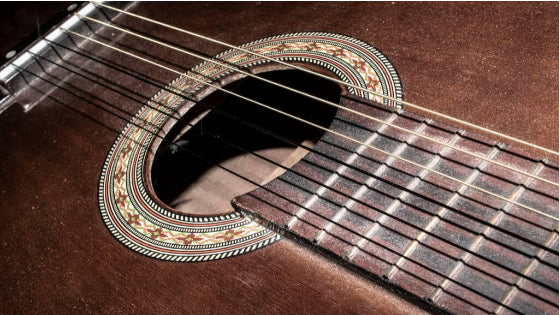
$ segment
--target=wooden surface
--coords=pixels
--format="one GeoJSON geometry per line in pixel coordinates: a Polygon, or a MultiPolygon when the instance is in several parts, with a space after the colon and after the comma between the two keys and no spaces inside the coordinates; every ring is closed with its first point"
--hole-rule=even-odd
{"type": "MultiPolygon", "coordinates": [[[[231,259],[207,263],[185,264],[163,262],[141,256],[125,248],[112,238],[101,220],[97,204],[98,175],[110,146],[125,122],[88,102],[98,103],[107,108],[113,103],[131,114],[142,105],[120,97],[71,75],[65,83],[81,88],[80,97],[56,89],[27,114],[16,104],[0,115],[0,208],[3,225],[0,234],[0,309],[4,313],[22,312],[137,313],[248,313],[413,313],[415,309],[389,291],[382,289],[373,281],[364,280],[289,240],[285,240],[256,252],[231,259]]],[[[280,33],[317,30],[346,34],[373,44],[386,54],[396,66],[403,81],[406,100],[558,150],[558,3],[550,3],[266,3],[142,3],[131,8],[135,12],[236,44],[280,33]]],[[[178,35],[143,23],[135,23],[135,28],[213,55],[223,48],[184,39],[178,35]]],[[[99,55],[163,82],[172,80],[174,75],[115,57],[105,50],[98,50],[99,55]]],[[[132,80],[127,75],[117,74],[110,79],[149,99],[159,88],[132,80]]],[[[190,69],[196,61],[169,53],[169,61],[190,69]]],[[[79,64],[104,75],[110,73],[101,64],[79,64]]],[[[18,98],[20,104],[41,96],[27,91],[18,98]]],[[[124,44],[133,45],[125,38],[124,44]]]]}

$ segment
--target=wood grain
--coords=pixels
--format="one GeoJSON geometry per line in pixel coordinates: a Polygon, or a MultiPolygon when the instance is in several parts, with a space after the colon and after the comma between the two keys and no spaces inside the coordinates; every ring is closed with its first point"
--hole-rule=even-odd
{"type": "MultiPolygon", "coordinates": [[[[16,104],[0,115],[0,210],[3,224],[0,233],[0,308],[3,313],[218,313],[413,313],[419,311],[401,296],[347,271],[323,257],[287,239],[248,255],[210,263],[182,264],[158,261],[133,253],[113,239],[101,220],[97,204],[98,177],[107,152],[125,122],[99,107],[114,110],[112,104],[131,114],[142,105],[72,75],[62,86],[74,91],[79,97],[58,89],[49,94],[32,110],[26,113],[16,104]]],[[[557,150],[558,144],[558,3],[340,3],[336,2],[320,3],[189,3],[142,3],[132,6],[134,12],[236,44],[280,33],[317,30],[347,34],[371,43],[385,53],[396,66],[404,83],[405,99],[557,150]]],[[[109,78],[116,84],[125,86],[147,100],[160,88],[136,80],[106,67],[75,56],[67,61],[109,78]]],[[[222,51],[220,47],[185,39],[160,28],[120,17],[118,22],[212,55],[222,51]]],[[[154,80],[168,83],[175,76],[114,56],[105,50],[97,50],[97,57],[127,66],[129,70],[147,74],[154,80]]],[[[187,69],[196,64],[194,60],[170,53],[165,60],[187,69]]],[[[45,95],[25,90],[17,99],[20,104],[45,95]]],[[[142,49],[127,38],[106,32],[108,38],[120,38],[123,44],[142,49]]],[[[63,75],[66,71],[58,70],[53,75],[63,75]]]]}

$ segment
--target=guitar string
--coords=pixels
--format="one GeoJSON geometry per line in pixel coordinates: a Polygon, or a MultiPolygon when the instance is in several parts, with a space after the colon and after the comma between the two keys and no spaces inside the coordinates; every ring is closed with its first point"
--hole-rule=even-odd
{"type": "MultiPolygon", "coordinates": [[[[336,132],[314,123],[305,120],[299,117],[289,114],[260,102],[248,98],[230,91],[224,89],[211,83],[206,82],[202,79],[194,77],[147,59],[105,43],[67,29],[62,29],[62,31],[82,38],[126,55],[174,73],[182,77],[193,80],[213,89],[222,91],[226,93],[253,103],[262,107],[313,127],[347,140],[364,146],[419,168],[426,170],[439,176],[461,184],[465,186],[506,202],[555,221],[559,221],[559,219],[542,211],[512,200],[472,184],[466,183],[456,178],[435,170],[431,169],[420,164],[383,150],[362,142],[339,132],[336,132]]],[[[202,77],[198,73],[197,76],[202,77]]]]}
{"type": "MultiPolygon", "coordinates": [[[[302,144],[299,144],[282,137],[281,136],[270,131],[265,130],[254,125],[251,125],[246,121],[239,120],[242,124],[254,129],[258,129],[260,132],[265,133],[269,135],[290,145],[298,146],[306,150],[317,154],[322,155],[327,158],[331,159],[335,162],[340,163],[344,163],[315,150],[302,144]]],[[[60,64],[38,55],[32,54],[36,57],[51,63],[65,70],[91,81],[92,83],[100,85],[116,93],[121,93],[106,85],[65,67],[60,64]]],[[[178,120],[179,118],[172,115],[164,112],[148,104],[151,108],[157,110],[173,119],[178,120]]],[[[362,170],[352,166],[348,164],[345,164],[346,166],[351,168],[366,175],[372,175],[362,170]]],[[[507,214],[526,222],[529,224],[534,225],[534,222],[528,221],[521,217],[518,217],[513,214],[507,214]]],[[[100,60],[91,57],[91,56],[82,54],[83,57],[89,58],[97,62],[102,63],[100,60]]],[[[520,239],[525,241],[534,246],[539,246],[539,243],[535,243],[529,240],[520,239]]],[[[74,65],[73,66],[81,70],[86,72],[91,75],[95,75],[90,73],[86,70],[78,66],[74,65]]],[[[142,103],[142,101],[132,98],[125,94],[121,95],[130,98],[136,102],[142,103]]],[[[500,227],[492,226],[493,228],[507,234],[506,230],[500,230],[500,227]]],[[[162,87],[152,82],[148,83],[158,87],[162,89],[162,87]]],[[[184,98],[186,96],[176,93],[174,94],[184,98]]],[[[487,225],[484,221],[478,220],[479,223],[487,225]]],[[[71,49],[59,44],[56,44],[66,49],[71,49]]],[[[474,219],[476,222],[476,217],[472,217],[469,219],[474,219]]],[[[460,225],[456,225],[461,228],[466,228],[460,225]]],[[[143,99],[144,96],[136,94],[143,99]]],[[[448,222],[454,225],[456,224],[451,221],[448,222]]],[[[469,230],[470,232],[477,233],[476,231],[469,230]]],[[[551,231],[545,227],[538,226],[540,227],[551,231]]],[[[232,120],[235,117],[229,116],[232,120]]],[[[347,150],[349,149],[342,148],[340,149],[347,150]]],[[[73,52],[78,53],[77,51],[73,50],[73,52]]],[[[416,192],[410,191],[414,194],[416,192]]],[[[390,182],[387,183],[394,185],[390,182]]],[[[119,69],[118,71],[124,71],[119,69]]],[[[103,65],[110,66],[105,64],[103,65]]]]}
{"type": "Polygon", "coordinates": [[[500,133],[487,128],[483,127],[425,108],[406,101],[400,100],[384,94],[369,90],[365,88],[350,84],[341,80],[324,75],[302,67],[256,53],[231,44],[208,37],[194,32],[183,29],[158,21],[117,8],[101,3],[90,1],[92,4],[112,10],[146,21],[180,32],[208,41],[233,49],[241,51],[264,59],[279,64],[320,77],[327,80],[331,81],[375,95],[394,102],[397,104],[401,104],[454,122],[463,125],[500,137],[558,156],[558,152],[500,133]]]}
{"type": "MultiPolygon", "coordinates": [[[[542,284],[529,277],[523,275],[519,275],[525,278],[526,279],[536,283],[551,290],[553,290],[554,289],[549,287],[545,284],[542,284]]],[[[487,273],[483,270],[478,270],[484,273],[485,273],[489,276],[496,278],[497,280],[502,281],[510,286],[513,285],[500,279],[492,275],[487,273]]],[[[422,245],[426,246],[426,247],[434,249],[435,251],[448,256],[448,254],[441,252],[437,249],[430,246],[422,243],[422,245]]],[[[493,261],[492,261],[485,257],[481,258],[487,260],[490,262],[498,266],[502,266],[499,264],[497,264],[493,261]]],[[[162,137],[150,130],[146,130],[148,132],[163,139],[162,137]]],[[[129,119],[117,115],[117,117],[125,121],[129,121],[129,119]]],[[[286,167],[286,171],[294,172],[295,173],[300,176],[304,176],[302,175],[287,168],[286,167]]],[[[252,153],[248,151],[237,146],[236,147],[237,149],[245,151],[247,153],[252,153]]],[[[347,229],[346,227],[336,222],[333,222],[343,228],[347,229]]],[[[217,166],[224,167],[219,165],[219,164],[220,163],[210,162],[217,166]]],[[[139,103],[143,104],[143,102],[132,98],[135,101],[139,103]]],[[[406,259],[411,260],[407,257],[400,255],[401,256],[406,259]]],[[[529,294],[532,295],[534,294],[528,291],[527,292],[525,292],[529,294]]],[[[228,146],[233,144],[225,142],[228,146]]],[[[29,73],[30,72],[25,69],[21,69],[23,70],[29,73]]],[[[475,269],[479,269],[474,266],[470,266],[475,269]]],[[[349,229],[350,232],[355,233],[357,232],[350,230],[349,229]]],[[[472,290],[472,288],[468,287],[466,287],[467,289],[472,290]]],[[[540,298],[540,297],[535,295],[534,297],[541,299],[540,298]]],[[[550,304],[550,302],[545,300],[542,301],[544,301],[550,304]]],[[[254,184],[260,187],[262,186],[258,184],[257,184],[254,184]]],[[[393,231],[400,234],[398,231],[394,230],[393,231]]],[[[229,172],[235,172],[233,171],[228,169],[229,172]]],[[[243,177],[242,175],[236,174],[238,176],[243,177]]],[[[515,273],[517,273],[516,271],[510,270],[511,271],[515,273]]],[[[219,140],[223,142],[223,139],[217,139],[219,140]]],[[[449,256],[452,260],[454,258],[450,256],[449,256]]],[[[51,82],[51,84],[57,85],[56,84],[51,82]]],[[[328,220],[330,220],[331,219],[324,217],[328,220]]],[[[405,235],[402,235],[407,238],[409,238],[405,235]]],[[[331,190],[333,188],[327,187],[331,190]]],[[[456,244],[452,244],[452,245],[457,246],[456,244]]],[[[44,57],[43,60],[47,60],[44,57]]],[[[65,68],[63,69],[67,70],[69,69],[65,68]]],[[[284,166],[278,165],[276,165],[282,167],[284,166]]],[[[341,191],[336,193],[341,193],[342,195],[341,191]]],[[[443,241],[447,242],[449,241],[445,240],[443,241]]],[[[522,289],[520,290],[524,291],[526,290],[522,289]]],[[[41,77],[40,77],[38,78],[45,79],[41,77]]],[[[376,241],[370,240],[371,241],[375,242],[376,241]]],[[[211,136],[215,137],[215,135],[211,136]]],[[[337,206],[341,206],[343,205],[339,205],[337,206]]],[[[461,285],[463,284],[458,283],[461,285]]],[[[169,140],[164,140],[167,141],[169,140]]],[[[265,157],[260,157],[263,158],[265,157]]]]}
{"type": "MultiPolygon", "coordinates": [[[[258,132],[269,136],[293,146],[302,148],[310,152],[320,155],[337,163],[342,163],[346,166],[360,172],[365,175],[371,176],[373,175],[361,169],[340,161],[321,152],[314,149],[288,139],[277,134],[269,130],[266,130],[260,127],[250,123],[244,120],[218,110],[219,114],[226,116],[230,119],[238,122],[249,128],[253,129],[258,132]]],[[[33,55],[37,58],[44,60],[65,70],[71,73],[79,76],[85,79],[132,100],[140,104],[144,104],[144,102],[116,90],[108,86],[107,85],[68,68],[56,62],[52,61],[45,57],[34,54],[33,55]]],[[[508,230],[501,229],[500,227],[489,224],[486,222],[475,217],[470,217],[460,211],[456,213],[463,214],[468,219],[474,220],[480,223],[488,226],[496,230],[506,234],[510,234],[508,230]]],[[[512,233],[512,236],[516,236],[520,240],[554,254],[558,253],[548,248],[542,247],[541,244],[512,233]]],[[[477,232],[469,229],[465,226],[459,225],[452,221],[449,221],[444,218],[441,219],[460,228],[476,234],[477,232]]],[[[488,238],[497,244],[508,247],[508,249],[515,251],[522,255],[526,255],[526,254],[496,240],[488,238]]],[[[148,105],[153,109],[157,110],[161,113],[176,120],[180,119],[155,107],[148,105]]],[[[169,90],[169,91],[180,97],[189,99],[182,95],[178,92],[169,90]]],[[[356,184],[361,184],[358,181],[341,175],[342,176],[356,184]]],[[[72,65],[73,66],[92,75],[97,76],[78,66],[72,65]]],[[[198,101],[196,102],[204,106],[206,108],[211,108],[202,101],[198,101]]],[[[521,220],[525,220],[512,214],[506,214],[521,220]]],[[[388,184],[393,185],[398,188],[403,188],[388,181],[387,182],[388,184]]],[[[418,196],[425,198],[434,198],[418,194],[418,196]]],[[[524,221],[535,226],[535,223],[530,221],[524,221]]],[[[162,88],[154,83],[150,82],[147,83],[162,88]]],[[[354,151],[344,148],[339,148],[350,152],[354,151]]],[[[426,214],[431,215],[429,211],[424,211],[426,214]]],[[[125,121],[127,119],[119,116],[117,116],[125,121]]],[[[548,231],[553,231],[544,227],[540,226],[548,231]]],[[[444,204],[440,204],[440,206],[449,207],[444,204]]],[[[163,139],[165,138],[158,135],[158,138],[163,139]]],[[[327,186],[323,186],[328,189],[333,189],[327,186]]],[[[325,169],[327,171],[333,171],[335,170],[325,169]]],[[[417,194],[413,191],[410,191],[410,193],[417,194]]],[[[136,94],[141,98],[144,96],[136,94]]],[[[83,57],[92,58],[89,56],[85,56],[83,57]]],[[[437,200],[432,200],[433,202],[437,202],[437,200]]],[[[165,105],[157,103],[161,106],[165,105]]],[[[147,130],[144,126],[143,130],[147,130]]],[[[96,59],[91,59],[98,62],[96,59]]],[[[127,114],[132,115],[132,114],[127,112],[127,114]]],[[[321,168],[318,164],[317,167],[321,168]]],[[[358,212],[356,215],[360,215],[358,212]]],[[[399,220],[403,219],[395,218],[399,220]]],[[[406,220],[404,223],[407,224],[406,220]]]]}
{"type": "Polygon", "coordinates": [[[504,168],[509,170],[560,188],[559,184],[530,173],[480,155],[424,135],[368,115],[359,111],[348,108],[335,103],[298,90],[258,76],[242,69],[229,65],[223,60],[207,58],[199,54],[187,51],[176,46],[165,43],[150,37],[139,34],[131,31],[99,20],[94,18],[75,13],[74,15],[82,19],[91,21],[142,39],[179,52],[211,63],[248,76],[267,83],[320,102],[332,107],[352,113],[372,121],[389,126],[400,131],[414,135],[425,140],[430,141],[487,162],[504,168]]]}

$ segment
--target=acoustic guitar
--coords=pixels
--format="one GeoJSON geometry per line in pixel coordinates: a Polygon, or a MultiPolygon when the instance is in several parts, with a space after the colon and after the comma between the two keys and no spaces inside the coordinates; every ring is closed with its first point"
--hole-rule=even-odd
{"type": "Polygon", "coordinates": [[[1,308],[3,313],[323,313],[474,313],[517,314],[558,313],[558,3],[255,2],[82,3],[63,21],[0,68],[3,96],[0,106],[0,195],[2,213],[1,308]]]}

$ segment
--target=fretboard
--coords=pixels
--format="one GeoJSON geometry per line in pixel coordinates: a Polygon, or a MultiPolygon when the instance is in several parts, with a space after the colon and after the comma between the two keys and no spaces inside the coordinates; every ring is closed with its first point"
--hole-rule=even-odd
{"type": "Polygon", "coordinates": [[[445,310],[455,313],[557,313],[558,306],[558,221],[521,207],[516,202],[552,216],[558,216],[558,189],[552,185],[488,162],[495,161],[551,181],[558,182],[558,163],[528,154],[514,147],[402,110],[397,111],[384,105],[343,97],[343,105],[396,125],[484,157],[486,161],[379,123],[356,117],[353,113],[339,112],[330,129],[360,139],[361,144],[326,133],[305,158],[265,187],[236,199],[236,206],[252,213],[291,235],[302,238],[359,268],[445,310]],[[426,167],[422,168],[376,150],[371,146],[426,167]],[[434,174],[431,169],[460,180],[454,181],[434,174]],[[499,199],[473,187],[489,191],[506,199],[499,199]]]}

